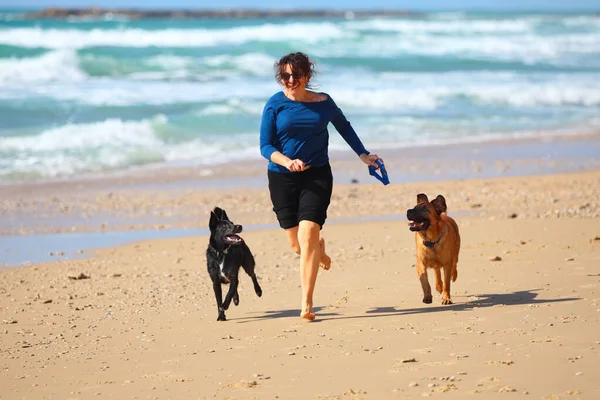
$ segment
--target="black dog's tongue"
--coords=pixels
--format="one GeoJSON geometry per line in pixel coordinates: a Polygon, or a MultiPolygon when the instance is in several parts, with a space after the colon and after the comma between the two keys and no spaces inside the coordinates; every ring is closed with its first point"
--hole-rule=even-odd
{"type": "Polygon", "coordinates": [[[225,241],[230,244],[238,244],[242,242],[243,242],[243,240],[240,236],[233,234],[231,235],[225,235],[224,238],[225,241]]]}

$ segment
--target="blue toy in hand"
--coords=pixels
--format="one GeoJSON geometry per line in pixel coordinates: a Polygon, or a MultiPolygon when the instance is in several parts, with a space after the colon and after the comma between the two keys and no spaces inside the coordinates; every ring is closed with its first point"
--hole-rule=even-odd
{"type": "Polygon", "coordinates": [[[381,173],[381,175],[378,174],[376,168],[372,166],[368,166],[369,172],[370,175],[375,177],[377,180],[381,181],[384,185],[388,185],[390,182],[384,164],[381,160],[380,161],[379,159],[375,161],[377,164],[381,173]]]}

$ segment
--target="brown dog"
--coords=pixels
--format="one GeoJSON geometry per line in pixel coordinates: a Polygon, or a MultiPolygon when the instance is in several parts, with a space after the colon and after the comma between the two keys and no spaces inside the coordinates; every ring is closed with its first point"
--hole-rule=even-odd
{"type": "Polygon", "coordinates": [[[432,303],[432,293],[427,274],[427,268],[435,269],[436,285],[436,290],[442,294],[442,304],[452,304],[450,293],[450,280],[456,281],[458,273],[457,268],[458,257],[460,248],[460,237],[457,224],[452,218],[446,215],[447,208],[445,198],[439,194],[431,203],[425,194],[421,193],[417,197],[417,205],[413,208],[407,210],[407,217],[411,231],[415,231],[416,243],[417,271],[422,287],[424,295],[423,302],[428,304],[432,303]],[[441,272],[443,267],[444,278],[442,283],[441,272]]]}

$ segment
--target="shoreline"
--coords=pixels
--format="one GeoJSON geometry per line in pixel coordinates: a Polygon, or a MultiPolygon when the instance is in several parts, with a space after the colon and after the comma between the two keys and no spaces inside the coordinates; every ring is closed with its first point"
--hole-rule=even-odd
{"type": "MultiPolygon", "coordinates": [[[[515,138],[502,138],[479,141],[442,144],[433,144],[386,148],[371,147],[371,152],[386,158],[386,167],[391,171],[395,168],[400,171],[412,168],[406,163],[417,163],[422,159],[439,159],[440,163],[454,162],[462,157],[470,157],[474,164],[478,163],[487,170],[493,169],[492,163],[531,161],[541,162],[543,158],[554,159],[567,158],[571,161],[585,157],[580,165],[563,167],[559,172],[566,172],[583,169],[592,169],[600,166],[600,162],[591,164],[600,154],[600,131],[590,131],[567,134],[555,134],[515,138]]],[[[0,182],[0,196],[6,197],[21,191],[27,195],[54,187],[64,190],[72,187],[93,186],[100,188],[113,188],[152,185],[152,189],[156,189],[158,185],[177,185],[180,181],[183,187],[187,181],[191,185],[204,185],[208,188],[231,187],[255,187],[263,184],[267,161],[260,157],[209,165],[186,162],[152,164],[119,170],[96,173],[84,173],[82,177],[75,176],[0,182]],[[240,167],[234,164],[245,164],[240,167]]],[[[354,165],[357,157],[350,151],[330,150],[330,163],[341,165],[344,172],[339,175],[348,182],[363,173],[358,169],[362,164],[354,165]]],[[[485,176],[485,170],[475,168],[464,170],[455,179],[466,179],[478,176],[485,176]]],[[[516,171],[520,175],[537,174],[536,169],[516,171]]],[[[450,177],[442,173],[437,173],[442,180],[450,177]]],[[[557,171],[549,169],[550,173],[557,171]]]]}
{"type": "MultiPolygon", "coordinates": [[[[193,237],[209,237],[208,227],[187,228],[145,229],[127,230],[112,230],[100,232],[67,232],[1,236],[2,240],[0,263],[0,269],[23,267],[52,262],[74,260],[92,257],[100,251],[112,248],[117,248],[139,242],[170,239],[183,239],[193,237]]],[[[327,226],[354,223],[360,223],[381,221],[386,222],[401,220],[407,221],[405,216],[394,214],[369,216],[333,218],[327,221],[327,226]]],[[[268,224],[244,225],[244,231],[277,230],[280,226],[275,222],[268,224]]]]}

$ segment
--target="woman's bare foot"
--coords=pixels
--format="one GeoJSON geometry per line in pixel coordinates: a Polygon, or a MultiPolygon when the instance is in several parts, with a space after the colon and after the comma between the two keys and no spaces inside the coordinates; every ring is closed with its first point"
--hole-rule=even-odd
{"type": "Polygon", "coordinates": [[[325,242],[323,238],[320,238],[319,244],[320,246],[321,258],[319,264],[319,266],[325,270],[329,270],[331,266],[331,258],[326,254],[325,249],[325,242]]]}
{"type": "Polygon", "coordinates": [[[310,312],[304,312],[306,313],[301,313],[301,317],[309,321],[315,320],[316,316],[314,313],[310,312]]]}
{"type": "Polygon", "coordinates": [[[304,302],[302,306],[302,310],[300,316],[305,319],[311,321],[315,319],[316,315],[312,311],[312,305],[309,304],[304,302]]]}

